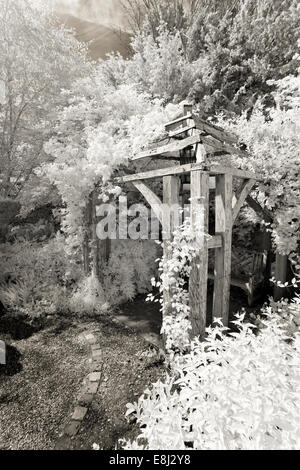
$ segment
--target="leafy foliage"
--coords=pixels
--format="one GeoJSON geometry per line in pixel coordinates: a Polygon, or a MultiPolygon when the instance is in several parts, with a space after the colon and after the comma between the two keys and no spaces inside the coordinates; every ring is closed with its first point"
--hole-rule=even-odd
{"type": "Polygon", "coordinates": [[[263,108],[261,103],[257,103],[249,120],[245,114],[236,119],[228,120],[224,117],[219,119],[219,124],[225,128],[236,133],[243,142],[247,145],[250,155],[247,159],[235,157],[234,164],[262,174],[263,180],[258,186],[255,196],[260,204],[272,215],[273,221],[269,228],[272,232],[272,236],[277,250],[282,254],[289,254],[298,250],[298,241],[300,237],[300,199],[299,168],[300,134],[299,121],[300,105],[299,101],[300,93],[300,75],[296,76],[289,76],[279,81],[271,83],[277,87],[272,96],[277,107],[267,109],[263,108]]]}
{"type": "MultiPolygon", "coordinates": [[[[169,242],[165,252],[159,263],[159,280],[152,279],[152,284],[159,289],[160,296],[159,300],[161,307],[163,322],[161,332],[165,337],[165,346],[171,358],[177,350],[183,352],[188,348],[190,341],[189,330],[192,328],[189,319],[190,308],[189,307],[189,295],[187,289],[186,281],[189,277],[191,270],[192,261],[196,254],[197,250],[195,244],[195,228],[191,226],[190,219],[186,218],[185,222],[174,232],[173,240],[169,242]],[[167,290],[169,292],[170,302],[165,301],[164,294],[167,290]]],[[[148,296],[149,301],[155,300],[153,293],[148,296]]]]}
{"type": "Polygon", "coordinates": [[[63,228],[65,232],[69,237],[69,246],[79,246],[83,238],[85,209],[90,193],[98,185],[100,189],[99,193],[101,202],[101,189],[106,196],[106,185],[111,184],[110,180],[115,170],[127,164],[128,158],[139,150],[149,141],[154,140],[161,135],[164,123],[179,110],[173,105],[163,108],[160,102],[152,99],[145,93],[139,93],[134,85],[125,84],[115,87],[107,78],[107,66],[100,66],[91,77],[75,83],[72,91],[67,92],[69,104],[58,116],[55,134],[45,147],[45,151],[53,158],[53,162],[45,166],[44,170],[53,184],[57,187],[62,199],[66,206],[63,228]]]}
{"type": "Polygon", "coordinates": [[[19,241],[13,244],[6,244],[1,246],[2,283],[1,284],[0,296],[2,301],[8,308],[15,309],[30,316],[34,316],[46,313],[54,313],[65,310],[67,300],[66,296],[67,290],[73,283],[79,280],[81,275],[81,270],[75,260],[71,261],[67,256],[65,250],[65,245],[63,237],[58,236],[45,243],[32,242],[27,240],[19,241]]]}
{"type": "Polygon", "coordinates": [[[142,440],[146,441],[146,449],[182,450],[191,448],[200,450],[213,449],[240,450],[263,449],[299,449],[299,424],[300,340],[299,331],[287,341],[284,323],[279,315],[270,307],[262,310],[267,319],[263,321],[264,327],[257,335],[253,331],[253,325],[244,322],[244,315],[238,315],[235,322],[239,332],[226,334],[226,329],[220,324],[215,327],[206,329],[208,334],[205,342],[193,341],[190,353],[175,359],[172,372],[164,381],[157,382],[140,397],[137,403],[128,405],[128,414],[135,412],[141,428],[141,433],[136,443],[127,443],[126,449],[143,448],[142,440]]]}
{"type": "Polygon", "coordinates": [[[147,293],[151,288],[151,279],[156,270],[155,261],[157,257],[157,245],[152,241],[146,241],[120,240],[113,243],[112,249],[112,253],[106,267],[104,269],[104,276],[103,287],[105,291],[105,299],[111,305],[119,304],[125,301],[132,300],[138,294],[147,293]]]}
{"type": "Polygon", "coordinates": [[[22,239],[12,244],[2,244],[0,256],[2,269],[0,281],[0,299],[7,308],[18,311],[30,316],[37,316],[47,314],[74,312],[79,315],[86,315],[98,313],[106,313],[110,308],[132,299],[138,294],[149,292],[151,285],[151,278],[156,270],[157,247],[155,243],[150,241],[115,241],[108,264],[102,267],[104,278],[102,285],[93,275],[85,277],[83,273],[80,258],[70,258],[67,253],[64,236],[58,235],[44,243],[22,239]]]}
{"type": "Polygon", "coordinates": [[[71,86],[73,80],[88,73],[90,65],[86,62],[86,47],[78,42],[68,31],[58,25],[48,6],[48,2],[21,0],[14,2],[7,0],[0,0],[0,40],[2,46],[0,52],[0,82],[3,93],[0,105],[0,124],[1,136],[0,140],[1,158],[0,183],[0,197],[17,197],[28,183],[30,192],[31,176],[37,183],[36,172],[40,166],[47,158],[43,150],[43,144],[49,138],[57,109],[64,104],[60,90],[71,86]]]}
{"type": "MultiPolygon", "coordinates": [[[[217,0],[201,0],[190,2],[190,8],[185,8],[184,13],[178,14],[182,7],[182,2],[168,2],[159,0],[148,2],[146,21],[137,28],[139,41],[137,51],[137,39],[133,43],[133,61],[137,59],[136,54],[144,59],[139,64],[144,66],[138,70],[141,86],[149,86],[148,65],[158,77],[172,77],[171,82],[175,84],[182,75],[186,78],[186,87],[175,88],[170,99],[180,95],[180,100],[188,97],[201,105],[202,113],[212,115],[221,111],[238,114],[245,109],[250,113],[258,98],[262,98],[270,104],[272,100],[272,86],[266,83],[271,79],[280,79],[290,74],[294,74],[296,69],[295,50],[299,34],[299,6],[297,0],[289,0],[285,2],[270,0],[227,0],[221,3],[217,0]],[[171,59],[175,53],[181,66],[175,69],[176,63],[171,59]],[[169,61],[163,59],[168,57],[169,61]]],[[[158,85],[154,90],[156,96],[166,98],[163,81],[161,90],[158,85]]]]}

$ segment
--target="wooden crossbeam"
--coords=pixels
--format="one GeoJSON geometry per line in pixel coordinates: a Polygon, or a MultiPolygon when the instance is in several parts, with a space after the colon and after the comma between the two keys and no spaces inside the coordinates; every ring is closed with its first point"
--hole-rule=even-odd
{"type": "Polygon", "coordinates": [[[232,221],[233,225],[236,220],[240,210],[244,203],[245,203],[246,199],[250,192],[256,182],[255,179],[250,179],[244,181],[235,195],[236,199],[236,201],[232,211],[232,221]]]}
{"type": "Polygon", "coordinates": [[[201,140],[199,136],[191,136],[181,140],[175,140],[168,144],[148,150],[144,151],[130,159],[133,161],[145,158],[159,156],[168,153],[177,152],[197,143],[201,140]]]}
{"type": "Polygon", "coordinates": [[[249,195],[248,195],[246,199],[247,202],[251,208],[267,222],[271,223],[273,220],[272,215],[265,209],[255,200],[249,195]]]}
{"type": "Polygon", "coordinates": [[[165,124],[165,128],[168,132],[170,130],[179,123],[188,119],[192,118],[192,113],[188,113],[185,115],[181,116],[176,119],[165,124]]]}
{"type": "Polygon", "coordinates": [[[215,149],[215,152],[223,152],[229,154],[234,154],[242,156],[248,156],[247,152],[244,151],[239,149],[239,148],[225,142],[221,142],[221,141],[215,139],[214,137],[201,135],[201,139],[203,143],[212,147],[215,149]]]}
{"type": "Polygon", "coordinates": [[[144,197],[149,204],[154,213],[160,222],[161,224],[162,222],[162,202],[158,196],[142,181],[138,180],[140,181],[136,181],[132,182],[132,183],[144,197]]]}
{"type": "Polygon", "coordinates": [[[222,142],[224,142],[232,144],[237,144],[237,138],[219,127],[207,122],[200,118],[194,115],[193,114],[193,118],[196,126],[199,130],[203,131],[222,142]]]}
{"type": "Polygon", "coordinates": [[[170,138],[175,137],[179,135],[189,131],[195,128],[195,125],[189,125],[187,126],[178,128],[173,131],[169,131],[169,136],[170,138]]]}
{"type": "Polygon", "coordinates": [[[208,171],[211,176],[215,175],[228,174],[233,175],[231,176],[247,179],[261,180],[263,178],[261,176],[248,171],[236,169],[237,168],[228,167],[220,165],[209,165],[201,163],[191,163],[191,164],[171,166],[171,167],[158,169],[140,173],[132,174],[121,177],[116,178],[116,182],[122,183],[131,182],[139,180],[153,179],[159,177],[171,175],[178,175],[188,173],[192,171],[203,170],[208,171]]]}

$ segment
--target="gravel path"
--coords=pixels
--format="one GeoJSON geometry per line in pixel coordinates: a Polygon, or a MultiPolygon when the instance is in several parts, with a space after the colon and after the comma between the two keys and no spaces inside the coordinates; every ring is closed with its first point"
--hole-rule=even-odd
{"type": "Polygon", "coordinates": [[[11,376],[0,375],[0,450],[53,449],[58,436],[68,415],[72,413],[74,400],[82,380],[88,370],[88,349],[86,344],[79,339],[80,327],[66,322],[59,327],[47,329],[24,340],[10,342],[22,355],[19,359],[19,365],[23,370],[11,376]]]}
{"type": "Polygon", "coordinates": [[[126,403],[135,401],[149,385],[164,375],[165,371],[156,354],[149,353],[149,344],[134,331],[114,322],[109,318],[102,318],[97,321],[58,321],[58,326],[46,329],[26,339],[15,341],[8,341],[8,337],[4,339],[14,348],[12,356],[16,361],[8,370],[14,375],[4,375],[0,367],[0,450],[51,450],[57,448],[63,433],[74,411],[82,388],[83,380],[90,371],[90,348],[83,338],[89,333],[96,331],[97,338],[101,351],[103,362],[100,384],[77,435],[69,440],[65,448],[70,449],[91,449],[94,442],[104,449],[114,449],[120,438],[135,439],[139,433],[139,429],[135,423],[130,424],[125,420],[126,403]]]}

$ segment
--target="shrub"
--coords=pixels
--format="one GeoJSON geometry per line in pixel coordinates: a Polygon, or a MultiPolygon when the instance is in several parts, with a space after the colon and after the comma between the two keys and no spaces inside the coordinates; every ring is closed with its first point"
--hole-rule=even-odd
{"type": "Polygon", "coordinates": [[[71,295],[67,305],[67,307],[71,312],[79,314],[89,314],[102,313],[106,311],[108,307],[105,301],[104,293],[103,288],[100,283],[98,279],[92,274],[91,275],[83,279],[71,295]]]}
{"type": "MultiPolygon", "coordinates": [[[[229,120],[223,117],[219,117],[219,125],[239,136],[240,141],[245,143],[249,152],[249,158],[234,156],[234,165],[261,174],[263,179],[252,194],[271,217],[272,221],[269,227],[276,250],[281,254],[286,255],[299,252],[300,226],[300,194],[299,171],[300,128],[299,123],[300,99],[300,73],[296,77],[288,76],[281,80],[272,83],[276,88],[272,96],[277,107],[266,109],[260,102],[254,107],[252,115],[249,120],[246,114],[236,119],[229,120]]],[[[248,220],[256,222],[258,218],[249,213],[248,220]]]]}
{"type": "Polygon", "coordinates": [[[156,269],[155,260],[157,257],[157,245],[152,241],[146,241],[118,240],[113,246],[111,255],[108,263],[104,270],[104,279],[103,284],[106,301],[111,305],[115,305],[133,299],[136,295],[148,292],[151,288],[151,279],[154,274],[156,269]]]}
{"type": "Polygon", "coordinates": [[[15,243],[2,245],[1,255],[2,275],[0,293],[0,297],[3,303],[9,308],[34,316],[44,313],[52,313],[66,309],[66,290],[75,282],[79,280],[81,275],[81,270],[78,264],[70,262],[66,254],[64,240],[61,236],[57,236],[46,243],[35,243],[24,239],[15,243]]]}
{"type": "Polygon", "coordinates": [[[299,330],[292,339],[286,336],[285,321],[271,306],[261,312],[267,319],[262,321],[264,328],[255,334],[253,325],[243,322],[245,315],[238,315],[235,323],[239,331],[225,334],[226,329],[220,323],[214,328],[208,328],[206,342],[193,341],[189,354],[177,356],[173,363],[172,372],[166,379],[155,384],[140,397],[137,403],[127,405],[127,414],[135,412],[142,432],[135,443],[126,442],[125,449],[141,448],[152,449],[234,449],[298,449],[300,444],[300,417],[299,396],[300,374],[300,339],[299,330]],[[146,446],[142,445],[141,439],[146,440],[146,446]]]}
{"type": "Polygon", "coordinates": [[[58,235],[44,243],[31,242],[24,239],[12,244],[4,244],[0,253],[2,271],[0,281],[0,299],[6,307],[33,317],[43,314],[65,313],[69,312],[88,315],[107,312],[108,308],[133,299],[137,294],[149,292],[151,286],[150,278],[154,275],[156,267],[157,249],[155,242],[150,241],[118,241],[113,244],[112,253],[108,262],[103,268],[103,282],[101,283],[92,275],[84,277],[79,259],[70,260],[65,240],[62,236],[58,235]]]}

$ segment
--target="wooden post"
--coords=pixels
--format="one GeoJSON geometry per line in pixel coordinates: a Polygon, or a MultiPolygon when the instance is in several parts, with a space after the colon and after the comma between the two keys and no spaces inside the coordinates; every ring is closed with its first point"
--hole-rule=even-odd
{"type": "Polygon", "coordinates": [[[231,267],[232,224],[232,176],[228,174],[216,175],[215,211],[215,234],[222,236],[223,242],[223,246],[215,249],[214,287],[213,304],[213,317],[222,317],[224,326],[228,326],[229,312],[230,289],[231,267]]]}
{"type": "Polygon", "coordinates": [[[83,260],[84,272],[86,276],[88,276],[90,272],[91,265],[91,261],[90,257],[91,253],[90,244],[91,238],[92,204],[92,199],[90,195],[87,205],[85,209],[85,231],[83,245],[83,260]]]}
{"type": "Polygon", "coordinates": [[[183,106],[183,114],[186,115],[190,113],[192,113],[193,107],[193,105],[191,104],[185,103],[183,106]]]}
{"type": "Polygon", "coordinates": [[[203,337],[205,333],[207,306],[207,290],[208,268],[208,248],[207,244],[208,238],[209,191],[209,173],[198,170],[191,172],[191,222],[196,231],[196,245],[199,250],[198,254],[193,261],[189,283],[190,320],[192,325],[191,338],[198,336],[203,337]]]}
{"type": "Polygon", "coordinates": [[[92,267],[92,271],[93,275],[99,279],[100,270],[99,269],[99,241],[100,241],[97,236],[96,230],[97,226],[96,212],[97,196],[96,191],[94,190],[91,195],[92,206],[92,210],[91,233],[92,237],[91,242],[91,247],[92,267]]]}
{"type": "MultiPolygon", "coordinates": [[[[176,204],[179,210],[179,205],[180,201],[179,196],[180,182],[180,178],[175,176],[165,176],[163,179],[163,200],[162,225],[163,232],[165,236],[169,237],[169,240],[165,239],[163,243],[163,247],[165,259],[167,260],[171,258],[172,254],[170,243],[172,239],[174,230],[177,228],[179,218],[176,212],[176,204]]],[[[165,310],[166,312],[168,310],[170,303],[170,290],[166,289],[163,295],[165,310]]]]}
{"type": "Polygon", "coordinates": [[[90,209],[91,231],[90,229],[91,243],[92,272],[95,277],[101,281],[103,280],[103,267],[109,258],[111,247],[111,239],[100,240],[97,235],[97,222],[96,207],[98,203],[97,192],[93,191],[91,195],[90,209]]]}
{"type": "MultiPolygon", "coordinates": [[[[276,253],[275,272],[275,277],[276,281],[281,281],[279,282],[284,283],[288,280],[287,279],[288,257],[285,255],[281,255],[278,253],[276,253]]],[[[277,301],[284,297],[286,294],[286,288],[282,288],[276,285],[274,287],[274,300],[277,301]]]]}

